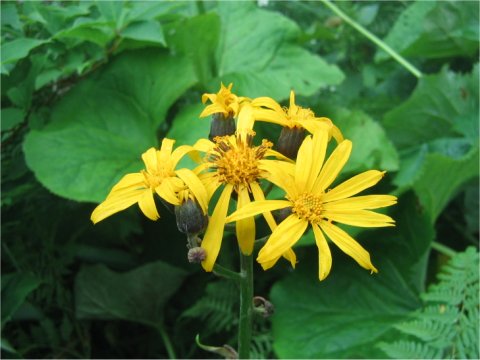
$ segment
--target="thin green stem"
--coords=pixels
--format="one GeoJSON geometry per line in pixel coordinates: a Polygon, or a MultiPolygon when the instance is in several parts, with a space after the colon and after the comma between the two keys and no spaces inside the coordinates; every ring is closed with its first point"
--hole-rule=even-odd
{"type": "Polygon", "coordinates": [[[216,264],[215,263],[213,270],[213,271],[216,275],[221,276],[228,279],[236,281],[242,281],[243,278],[241,274],[234,271],[228,269],[220,265],[216,264]]]}
{"type": "Polygon", "coordinates": [[[399,63],[415,76],[418,78],[422,78],[422,73],[415,67],[393,49],[388,45],[361,25],[352,19],[342,11],[338,7],[328,0],[320,0],[323,4],[329,8],[347,23],[350,25],[375,44],[395,59],[399,63]]]}
{"type": "Polygon", "coordinates": [[[250,348],[252,336],[253,312],[253,256],[240,253],[240,259],[242,280],[240,282],[240,311],[239,322],[238,345],[238,351],[239,359],[250,359],[250,348]]]}
{"type": "Polygon", "coordinates": [[[177,358],[172,343],[168,334],[165,330],[163,323],[162,325],[157,326],[157,329],[162,339],[168,354],[169,359],[175,359],[177,358]]]}
{"type": "Polygon", "coordinates": [[[458,254],[457,253],[457,252],[450,248],[440,243],[434,241],[433,243],[432,241],[432,248],[445,255],[449,257],[453,257],[458,254]]]}

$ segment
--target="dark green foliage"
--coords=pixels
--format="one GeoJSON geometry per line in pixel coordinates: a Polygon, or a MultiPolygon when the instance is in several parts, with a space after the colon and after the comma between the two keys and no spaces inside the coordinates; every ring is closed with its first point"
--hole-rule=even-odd
{"type": "Polygon", "coordinates": [[[422,295],[423,307],[411,316],[412,320],[394,326],[404,335],[405,339],[390,343],[383,343],[378,345],[390,358],[464,358],[475,359],[480,356],[478,345],[479,330],[478,326],[479,312],[478,306],[479,302],[479,255],[476,249],[470,247],[465,252],[454,256],[442,269],[438,276],[439,283],[430,286],[427,292],[422,295]]]}
{"type": "MultiPolygon", "coordinates": [[[[92,211],[119,178],[142,167],[140,154],[167,136],[181,146],[209,136],[210,119],[200,119],[202,93],[217,91],[220,83],[234,82],[233,91],[240,96],[270,96],[286,105],[291,88],[297,93],[297,103],[331,119],[353,143],[353,153],[341,176],[345,177],[373,168],[388,172],[372,193],[394,193],[400,202],[388,212],[396,221],[396,229],[348,229],[369,251],[380,272],[373,277],[335,249],[332,273],[324,283],[317,282],[318,260],[313,235],[307,234],[295,250],[299,261],[294,272],[283,259],[266,273],[257,266],[255,295],[268,296],[277,310],[271,319],[255,318],[251,355],[256,358],[366,358],[386,356],[412,358],[478,358],[478,252],[470,246],[478,247],[478,2],[376,2],[348,1],[335,3],[346,14],[394,48],[424,74],[419,80],[320,2],[269,2],[265,7],[254,2],[194,1],[1,1],[1,164],[2,358],[167,358],[167,344],[170,340],[178,358],[206,358],[215,356],[198,348],[194,338],[199,333],[202,343],[237,348],[238,286],[203,272],[199,266],[187,263],[186,238],[176,230],[175,217],[159,203],[160,221],[145,220],[135,206],[94,226],[89,219],[92,211]],[[445,256],[431,248],[435,241],[460,253],[444,266],[445,256]]],[[[220,263],[233,269],[238,261],[235,241],[230,235],[223,240],[220,263]]],[[[258,136],[276,142],[281,127],[256,123],[258,136]]],[[[259,236],[268,235],[266,226],[259,227],[259,236]]],[[[194,161],[185,157],[181,165],[190,166],[194,161]]],[[[275,188],[270,196],[281,196],[275,188]]]]}

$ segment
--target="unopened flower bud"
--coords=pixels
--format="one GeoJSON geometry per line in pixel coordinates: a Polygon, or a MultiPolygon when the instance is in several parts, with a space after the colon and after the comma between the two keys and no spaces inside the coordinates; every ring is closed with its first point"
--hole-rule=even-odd
{"type": "Polygon", "coordinates": [[[187,257],[188,257],[188,261],[191,263],[200,263],[205,259],[207,255],[205,250],[203,248],[199,247],[196,247],[189,249],[187,257]]]}
{"type": "Polygon", "coordinates": [[[200,232],[204,230],[208,223],[208,217],[203,211],[197,202],[193,200],[189,199],[180,205],[175,207],[175,211],[177,226],[179,231],[186,234],[195,234],[200,232]]]}
{"type": "Polygon", "coordinates": [[[291,159],[295,159],[297,155],[299,149],[305,137],[305,130],[302,128],[293,127],[293,128],[284,127],[281,132],[277,142],[277,151],[291,159]]]}
{"type": "Polygon", "coordinates": [[[228,114],[226,118],[222,113],[216,113],[212,115],[212,118],[209,137],[212,142],[215,137],[220,136],[224,136],[231,135],[235,134],[236,129],[235,122],[234,118],[228,114]]]}
{"type": "Polygon", "coordinates": [[[254,311],[262,316],[266,318],[274,314],[274,307],[272,303],[264,298],[260,296],[255,296],[253,299],[254,311]]]}

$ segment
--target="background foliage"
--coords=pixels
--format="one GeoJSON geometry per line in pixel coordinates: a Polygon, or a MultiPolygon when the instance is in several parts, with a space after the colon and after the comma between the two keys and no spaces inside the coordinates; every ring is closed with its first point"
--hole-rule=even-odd
{"type": "MultiPolygon", "coordinates": [[[[163,209],[161,220],[155,223],[143,218],[135,207],[93,226],[88,219],[92,210],[123,174],[141,169],[140,154],[168,135],[184,145],[208,134],[208,120],[199,120],[201,93],[217,91],[220,82],[234,82],[234,93],[251,97],[270,96],[281,102],[287,100],[291,87],[296,91],[299,104],[312,108],[317,115],[330,117],[354,144],[353,154],[344,172],[345,177],[373,167],[389,171],[378,191],[399,195],[399,203],[391,212],[398,224],[394,229],[367,231],[355,234],[371,253],[379,274],[371,277],[342,253],[334,251],[334,268],[326,282],[318,283],[316,258],[312,258],[313,237],[307,233],[298,246],[299,265],[293,273],[284,262],[267,273],[256,267],[256,294],[270,298],[277,310],[271,320],[255,319],[254,357],[302,358],[457,357],[478,358],[478,130],[478,2],[342,2],[337,5],[358,23],[377,35],[424,73],[419,80],[319,2],[272,2],[263,7],[251,2],[1,2],[2,255],[2,356],[21,358],[141,358],[166,357],[169,342],[179,358],[211,357],[194,343],[199,332],[202,343],[235,345],[237,300],[235,286],[186,262],[186,240],[177,232],[173,216],[163,209]],[[444,245],[455,251],[440,251],[444,245]]],[[[234,241],[226,241],[219,262],[235,269],[237,261],[234,241]]],[[[259,125],[258,134],[275,140],[279,130],[259,125]]]]}

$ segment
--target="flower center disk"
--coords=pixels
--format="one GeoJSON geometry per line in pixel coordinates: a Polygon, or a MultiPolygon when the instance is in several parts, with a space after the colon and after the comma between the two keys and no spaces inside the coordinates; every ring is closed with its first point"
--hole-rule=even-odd
{"type": "Polygon", "coordinates": [[[323,210],[323,202],[320,196],[308,193],[305,193],[300,195],[297,199],[293,201],[292,213],[295,213],[299,217],[312,223],[317,223],[324,217],[322,216],[323,210]]]}

